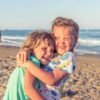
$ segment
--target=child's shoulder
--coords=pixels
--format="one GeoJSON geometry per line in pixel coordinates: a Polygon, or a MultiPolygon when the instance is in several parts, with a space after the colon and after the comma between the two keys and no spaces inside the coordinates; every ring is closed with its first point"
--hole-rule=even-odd
{"type": "Polygon", "coordinates": [[[67,52],[63,54],[61,58],[63,58],[67,59],[71,57],[74,57],[76,55],[72,52],[67,52]]]}
{"type": "Polygon", "coordinates": [[[55,54],[53,60],[56,59],[56,60],[61,59],[66,59],[66,60],[70,58],[70,57],[74,57],[76,55],[72,52],[65,52],[63,55],[55,54]]]}
{"type": "Polygon", "coordinates": [[[62,55],[56,55],[58,56],[54,57],[54,60],[53,58],[49,64],[51,67],[52,65],[52,68],[58,67],[59,68],[66,70],[66,67],[68,70],[68,65],[71,69],[70,65],[71,67],[73,62],[73,66],[75,61],[74,53],[72,52],[67,52],[62,55]]]}
{"type": "Polygon", "coordinates": [[[52,63],[61,64],[59,62],[70,60],[71,60],[75,57],[74,56],[73,52],[67,52],[62,55],[56,54],[52,60],[51,61],[52,63]]]}
{"type": "Polygon", "coordinates": [[[68,51],[70,52],[66,52],[62,55],[70,55],[68,56],[74,55],[74,52],[72,52],[68,51]]]}

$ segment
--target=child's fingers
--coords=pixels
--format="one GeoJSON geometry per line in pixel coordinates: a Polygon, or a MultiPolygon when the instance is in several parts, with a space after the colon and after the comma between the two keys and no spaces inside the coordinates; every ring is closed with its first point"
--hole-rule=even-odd
{"type": "Polygon", "coordinates": [[[16,62],[18,66],[22,66],[28,59],[28,52],[25,50],[21,50],[21,52],[20,50],[16,56],[16,62]]]}
{"type": "Polygon", "coordinates": [[[27,60],[28,56],[28,54],[25,50],[23,53],[23,62],[25,63],[28,59],[27,60]]]}
{"type": "Polygon", "coordinates": [[[17,64],[22,64],[23,62],[23,53],[20,51],[16,56],[16,60],[17,64]]]}
{"type": "Polygon", "coordinates": [[[19,56],[20,60],[19,58],[19,63],[23,64],[24,62],[24,53],[22,51],[19,56]]]}

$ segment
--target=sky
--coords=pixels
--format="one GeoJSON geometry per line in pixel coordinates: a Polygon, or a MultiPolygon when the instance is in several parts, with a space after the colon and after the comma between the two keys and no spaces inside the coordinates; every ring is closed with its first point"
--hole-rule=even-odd
{"type": "Polygon", "coordinates": [[[100,29],[100,0],[0,0],[0,27],[1,31],[3,29],[50,29],[52,24],[52,22],[55,18],[59,16],[63,17],[67,17],[72,19],[77,22],[80,28],[83,29],[100,29]]]}

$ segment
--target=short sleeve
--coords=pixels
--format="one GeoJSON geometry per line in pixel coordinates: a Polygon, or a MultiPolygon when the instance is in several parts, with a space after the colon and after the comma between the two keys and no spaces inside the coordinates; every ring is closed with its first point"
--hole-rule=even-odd
{"type": "Polygon", "coordinates": [[[62,63],[57,67],[64,71],[68,73],[73,73],[76,67],[75,61],[75,57],[73,53],[72,52],[68,52],[64,54],[60,59],[60,63],[62,63]]]}

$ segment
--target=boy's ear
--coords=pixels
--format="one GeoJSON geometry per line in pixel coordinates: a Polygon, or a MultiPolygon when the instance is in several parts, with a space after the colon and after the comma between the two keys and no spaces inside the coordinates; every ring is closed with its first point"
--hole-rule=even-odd
{"type": "Polygon", "coordinates": [[[74,34],[73,36],[72,34],[72,36],[76,43],[77,43],[78,39],[78,36],[74,34]]]}
{"type": "Polygon", "coordinates": [[[73,49],[76,45],[78,40],[78,37],[74,36],[74,40],[73,49]]]}
{"type": "Polygon", "coordinates": [[[74,37],[75,41],[75,45],[78,41],[78,37],[76,36],[74,37]]]}

